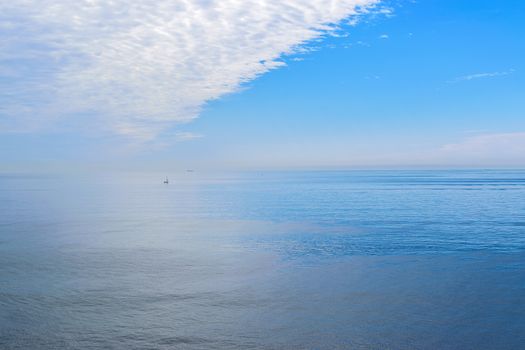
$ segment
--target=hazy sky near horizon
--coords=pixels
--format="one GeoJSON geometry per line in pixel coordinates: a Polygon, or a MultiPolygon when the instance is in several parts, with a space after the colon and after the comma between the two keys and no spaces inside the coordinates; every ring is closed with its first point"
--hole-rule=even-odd
{"type": "Polygon", "coordinates": [[[227,0],[160,0],[114,1],[20,0],[15,2],[0,1],[0,171],[45,171],[77,167],[93,169],[234,169],[388,167],[524,167],[525,161],[525,3],[518,0],[487,1],[453,0],[289,0],[285,1],[227,0]]]}

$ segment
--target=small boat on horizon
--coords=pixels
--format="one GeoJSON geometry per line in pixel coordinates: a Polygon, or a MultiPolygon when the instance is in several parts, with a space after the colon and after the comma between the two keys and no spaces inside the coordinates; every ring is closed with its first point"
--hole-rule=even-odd
{"type": "Polygon", "coordinates": [[[169,181],[167,177],[166,178],[163,182],[165,184],[169,184],[169,181]]]}

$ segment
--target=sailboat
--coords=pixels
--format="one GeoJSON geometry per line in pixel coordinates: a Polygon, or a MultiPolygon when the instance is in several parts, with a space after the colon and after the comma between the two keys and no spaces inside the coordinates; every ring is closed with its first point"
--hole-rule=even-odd
{"type": "Polygon", "coordinates": [[[169,184],[169,181],[167,177],[166,178],[163,182],[165,184],[169,184]]]}

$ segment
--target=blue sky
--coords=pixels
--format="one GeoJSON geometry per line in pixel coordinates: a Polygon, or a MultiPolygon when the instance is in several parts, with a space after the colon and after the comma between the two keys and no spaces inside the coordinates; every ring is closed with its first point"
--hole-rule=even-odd
{"type": "Polygon", "coordinates": [[[243,2],[230,0],[227,7],[216,10],[214,1],[142,1],[141,12],[130,7],[123,11],[106,8],[102,0],[97,8],[65,8],[40,17],[30,11],[31,0],[24,0],[18,5],[0,5],[0,39],[5,42],[0,62],[0,103],[0,171],[31,171],[61,169],[73,166],[89,169],[303,169],[447,167],[525,167],[525,3],[519,1],[428,0],[424,1],[290,1],[286,7],[267,6],[254,12],[243,2]],[[187,30],[180,30],[181,24],[163,21],[172,10],[185,16],[187,30]],[[131,24],[148,20],[154,18],[149,31],[131,24]],[[171,8],[173,3],[186,3],[185,9],[171,8]],[[70,28],[63,24],[65,18],[71,19],[70,28]],[[355,5],[372,6],[354,11],[355,5]]]}

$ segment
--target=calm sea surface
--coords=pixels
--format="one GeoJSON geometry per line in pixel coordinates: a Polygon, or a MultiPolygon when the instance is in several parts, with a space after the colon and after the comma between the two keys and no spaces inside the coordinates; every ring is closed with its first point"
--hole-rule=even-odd
{"type": "Polygon", "coordinates": [[[525,349],[525,171],[353,171],[345,172],[311,172],[222,174],[170,173],[170,185],[161,184],[165,174],[73,177],[0,175],[0,349],[462,349],[525,349]]]}

